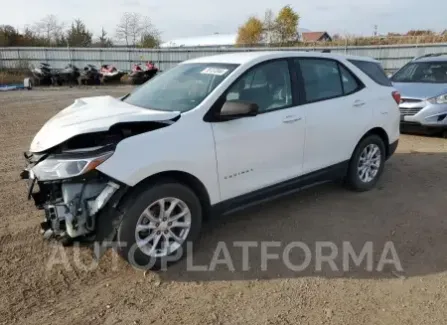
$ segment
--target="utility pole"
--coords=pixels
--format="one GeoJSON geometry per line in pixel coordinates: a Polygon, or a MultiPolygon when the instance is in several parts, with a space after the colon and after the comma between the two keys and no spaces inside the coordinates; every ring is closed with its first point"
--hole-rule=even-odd
{"type": "Polygon", "coordinates": [[[378,25],[374,25],[374,30],[373,35],[376,37],[378,34],[378,25]]]}

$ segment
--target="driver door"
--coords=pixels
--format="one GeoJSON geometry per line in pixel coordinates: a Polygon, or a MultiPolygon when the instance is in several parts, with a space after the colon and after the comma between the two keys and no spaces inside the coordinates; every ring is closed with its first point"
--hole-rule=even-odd
{"type": "Polygon", "coordinates": [[[302,171],[305,129],[304,117],[301,110],[292,97],[291,80],[288,60],[282,59],[259,64],[246,72],[224,93],[226,100],[242,100],[256,103],[259,107],[259,114],[252,117],[246,117],[228,121],[211,123],[214,136],[222,201],[264,188],[301,175],[302,171]]]}

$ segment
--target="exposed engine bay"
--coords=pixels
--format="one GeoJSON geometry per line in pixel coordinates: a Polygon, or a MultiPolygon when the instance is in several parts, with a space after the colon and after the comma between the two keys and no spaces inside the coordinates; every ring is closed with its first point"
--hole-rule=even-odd
{"type": "MultiPolygon", "coordinates": [[[[103,227],[102,232],[112,230],[111,226],[98,226],[98,218],[101,213],[110,213],[111,209],[105,209],[106,205],[115,210],[119,202],[128,189],[127,185],[123,184],[100,172],[95,168],[100,164],[112,156],[118,143],[124,139],[146,132],[152,131],[173,124],[174,120],[166,121],[130,122],[115,124],[108,131],[82,134],[76,136],[48,150],[36,153],[29,152],[25,153],[27,165],[20,178],[28,180],[28,198],[33,199],[37,208],[45,210],[45,218],[41,225],[43,234],[46,239],[55,238],[68,245],[76,238],[84,240],[97,240],[98,228],[103,227]]],[[[104,220],[112,222],[114,216],[107,216],[104,220]]]]}

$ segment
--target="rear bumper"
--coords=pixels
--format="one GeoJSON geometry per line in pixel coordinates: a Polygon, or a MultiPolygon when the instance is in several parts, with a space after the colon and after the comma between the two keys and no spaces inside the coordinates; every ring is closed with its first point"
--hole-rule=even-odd
{"type": "Polygon", "coordinates": [[[396,141],[390,144],[389,143],[387,154],[387,159],[389,159],[395,152],[398,146],[398,144],[399,140],[396,140],[396,141]]]}

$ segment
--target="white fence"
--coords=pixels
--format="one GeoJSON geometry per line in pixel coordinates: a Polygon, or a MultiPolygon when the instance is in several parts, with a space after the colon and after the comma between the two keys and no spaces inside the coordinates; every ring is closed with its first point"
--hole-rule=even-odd
{"type": "Polygon", "coordinates": [[[145,49],[123,48],[55,48],[23,47],[10,47],[0,48],[0,69],[15,69],[24,68],[44,62],[48,63],[55,68],[62,68],[69,63],[82,67],[88,64],[99,66],[103,64],[112,64],[125,71],[130,70],[132,64],[152,60],[161,70],[165,70],[187,59],[230,52],[273,50],[292,51],[321,51],[328,48],[334,53],[338,53],[372,57],[381,61],[386,70],[396,70],[414,57],[430,53],[447,53],[447,44],[416,44],[414,45],[357,46],[321,48],[311,48],[307,47],[299,48],[194,48],[168,49],[145,49]]]}

